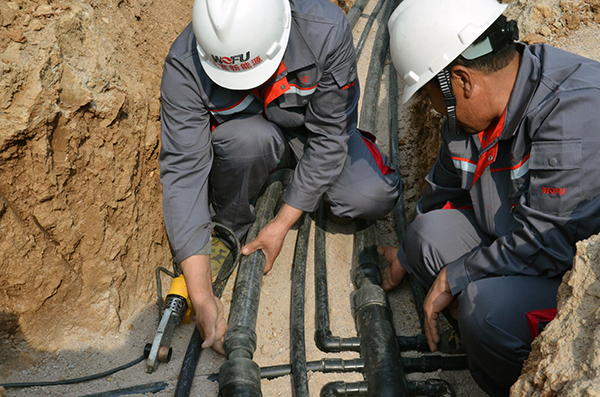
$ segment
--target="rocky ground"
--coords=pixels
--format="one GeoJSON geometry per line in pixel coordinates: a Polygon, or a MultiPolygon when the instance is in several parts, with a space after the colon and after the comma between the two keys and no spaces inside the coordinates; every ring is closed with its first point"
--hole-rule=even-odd
{"type": "MultiPolygon", "coordinates": [[[[170,267],[170,253],[162,224],[157,156],[159,145],[159,88],[162,63],[171,42],[190,20],[192,0],[53,1],[49,0],[0,0],[0,225],[0,383],[68,379],[108,370],[138,358],[156,331],[157,315],[154,270],[157,266],[170,267]]],[[[561,288],[559,317],[539,339],[524,374],[515,387],[514,396],[595,395],[600,367],[594,353],[597,343],[597,276],[600,265],[594,239],[577,247],[580,255],[561,288]]],[[[600,3],[596,0],[578,1],[537,0],[512,2],[506,14],[520,22],[523,41],[544,41],[600,61],[600,3]]],[[[264,278],[257,332],[259,341],[255,359],[260,366],[289,363],[289,323],[290,269],[296,232],[289,233],[284,249],[272,272],[264,278]]],[[[399,108],[399,142],[406,211],[409,218],[422,188],[422,179],[437,151],[437,118],[423,102],[399,108]]],[[[171,396],[193,325],[183,324],[175,334],[173,359],[148,375],[141,364],[98,380],[79,384],[0,391],[11,396],[77,396],[151,382],[166,381],[167,388],[155,396],[171,396]]],[[[353,288],[349,279],[352,239],[349,230],[332,224],[327,239],[327,253],[332,334],[343,336],[356,336],[348,299],[353,288]]],[[[418,334],[418,321],[407,285],[390,294],[396,330],[401,336],[418,334]]],[[[356,358],[356,353],[326,354],[313,347],[314,295],[312,264],[313,231],[309,248],[306,297],[307,360],[329,357],[356,358]]],[[[194,381],[194,395],[216,396],[218,384],[207,380],[206,374],[217,372],[224,359],[210,350],[202,354],[194,381]]],[[[438,376],[453,383],[457,396],[483,396],[465,370],[430,374],[410,374],[412,380],[438,376]]],[[[382,80],[377,131],[380,146],[389,151],[387,66],[382,80]]],[[[316,396],[322,385],[333,380],[362,381],[361,374],[325,374],[309,373],[310,391],[316,396]]],[[[291,396],[289,376],[262,383],[264,396],[291,396]]],[[[398,244],[391,215],[377,224],[380,244],[398,244]]],[[[364,89],[373,41],[368,39],[359,62],[359,75],[364,89]]],[[[372,0],[353,30],[357,41],[376,2],[372,0]]],[[[227,311],[232,294],[233,278],[222,296],[227,311]]],[[[347,11],[352,2],[343,2],[347,11]]],[[[170,280],[162,279],[166,289],[170,280]]]]}

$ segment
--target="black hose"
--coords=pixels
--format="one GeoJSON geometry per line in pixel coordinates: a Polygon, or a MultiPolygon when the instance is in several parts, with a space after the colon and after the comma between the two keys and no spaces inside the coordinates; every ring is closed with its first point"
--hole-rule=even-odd
{"type": "Polygon", "coordinates": [[[372,27],[373,23],[379,12],[385,0],[379,0],[374,9],[370,15],[367,22],[364,27],[355,49],[356,53],[356,57],[359,58],[369,33],[372,27]]]}
{"type": "Polygon", "coordinates": [[[187,348],[181,367],[174,395],[176,397],[185,397],[189,396],[192,387],[193,379],[197,364],[202,351],[202,347],[203,340],[196,325],[194,329],[187,348]]]}
{"type": "Polygon", "coordinates": [[[303,213],[301,220],[301,225],[298,231],[292,269],[292,280],[291,291],[292,291],[290,315],[291,329],[290,342],[293,382],[293,388],[294,396],[299,397],[309,397],[305,342],[304,318],[305,301],[305,280],[307,255],[311,221],[311,218],[303,213]]]}
{"type": "Polygon", "coordinates": [[[426,355],[424,356],[415,358],[403,357],[402,360],[404,369],[406,373],[423,372],[431,372],[441,370],[463,370],[468,369],[468,364],[466,355],[445,356],[435,355],[426,355]]]}
{"type": "Polygon", "coordinates": [[[372,132],[376,132],[376,122],[381,79],[386,56],[388,50],[389,36],[387,30],[387,22],[394,7],[397,3],[396,0],[387,0],[384,7],[383,11],[379,16],[379,25],[371,54],[371,60],[369,66],[365,87],[363,91],[362,106],[360,116],[360,128],[367,131],[372,132]]]}
{"type": "MultiPolygon", "coordinates": [[[[252,359],[256,346],[256,335],[255,330],[263,276],[266,263],[264,253],[260,250],[243,257],[240,264],[230,307],[229,328],[225,335],[225,349],[228,360],[220,367],[219,376],[219,396],[226,397],[240,395],[248,397],[261,397],[260,371],[258,366],[252,359]]],[[[265,193],[259,197],[256,206],[257,219],[248,232],[247,239],[251,240],[255,239],[259,232],[274,216],[274,211],[282,190],[282,174],[278,172],[272,175],[265,193]]]]}
{"type": "Polygon", "coordinates": [[[140,357],[136,359],[131,362],[107,371],[93,375],[78,378],[56,381],[27,382],[21,383],[10,383],[0,384],[0,387],[11,388],[25,388],[30,387],[45,386],[66,385],[84,382],[97,379],[108,376],[120,371],[128,368],[142,361],[147,358],[146,353],[140,357]]]}
{"type": "Polygon", "coordinates": [[[81,397],[115,397],[125,395],[134,394],[155,393],[163,390],[169,385],[165,382],[155,382],[153,383],[145,384],[102,392],[98,393],[88,394],[80,396],[81,397]]]}
{"type": "Polygon", "coordinates": [[[352,6],[347,15],[347,18],[351,29],[353,28],[364,10],[365,7],[369,0],[357,0],[352,6]]]}
{"type": "Polygon", "coordinates": [[[367,396],[369,388],[369,384],[366,382],[343,382],[338,381],[334,382],[330,382],[323,386],[320,392],[320,397],[336,397],[343,396],[347,397],[360,396],[367,396]]]}
{"type": "Polygon", "coordinates": [[[454,396],[455,394],[450,384],[446,381],[439,379],[430,379],[426,381],[409,381],[409,387],[410,395],[413,396],[450,397],[454,396]]]}
{"type": "Polygon", "coordinates": [[[223,234],[224,233],[228,235],[227,241],[233,241],[234,246],[230,251],[223,264],[213,284],[213,292],[216,296],[220,297],[229,278],[235,269],[241,258],[241,243],[233,230],[219,223],[214,222],[214,227],[217,233],[223,234]]]}
{"type": "MultiPolygon", "coordinates": [[[[181,367],[174,395],[174,397],[186,397],[190,395],[193,379],[202,349],[203,340],[197,327],[194,327],[181,367]]],[[[221,224],[215,223],[215,227],[221,231],[229,234],[235,245],[226,258],[215,280],[212,285],[213,293],[216,297],[220,298],[227,281],[240,260],[241,254],[241,244],[234,232],[230,229],[221,224]]]]}
{"type": "Polygon", "coordinates": [[[355,337],[347,338],[332,335],[330,328],[329,313],[329,305],[327,283],[326,250],[325,238],[326,216],[323,202],[316,211],[315,230],[315,251],[314,255],[315,275],[315,344],[320,350],[325,352],[360,351],[360,338],[355,337]]]}

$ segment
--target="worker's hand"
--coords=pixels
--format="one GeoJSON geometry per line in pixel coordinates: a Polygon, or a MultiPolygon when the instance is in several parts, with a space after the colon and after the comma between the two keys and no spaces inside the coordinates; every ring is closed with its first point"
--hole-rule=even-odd
{"type": "Polygon", "coordinates": [[[437,326],[437,321],[441,312],[448,307],[452,306],[456,306],[457,302],[456,298],[452,295],[447,278],[446,269],[444,267],[437,277],[424,300],[423,307],[425,319],[424,323],[425,327],[425,332],[431,351],[436,351],[440,340],[439,332],[437,326]]]}
{"type": "Polygon", "coordinates": [[[294,208],[284,203],[276,217],[267,224],[263,228],[255,239],[244,246],[242,249],[242,255],[249,255],[259,249],[262,249],[266,259],[264,274],[268,273],[271,269],[282,248],[285,237],[290,229],[302,214],[304,212],[294,208]]]}
{"type": "Polygon", "coordinates": [[[287,229],[273,219],[261,230],[256,238],[242,248],[242,255],[249,255],[259,249],[261,249],[265,255],[266,262],[265,266],[264,273],[268,273],[271,269],[282,248],[285,237],[289,229],[287,229]]]}
{"type": "Polygon", "coordinates": [[[197,327],[204,341],[201,347],[206,348],[212,347],[217,353],[225,354],[224,345],[224,335],[227,329],[227,324],[224,318],[223,310],[223,306],[220,300],[213,294],[210,261],[210,255],[194,255],[180,262],[184,274],[187,290],[195,312],[197,327]]]}
{"type": "Polygon", "coordinates": [[[227,324],[224,318],[223,311],[223,306],[220,300],[215,296],[211,294],[199,302],[195,302],[194,306],[196,313],[196,323],[201,336],[203,340],[202,348],[212,348],[219,353],[225,355],[224,342],[224,335],[228,328],[227,324]]]}
{"type": "Polygon", "coordinates": [[[401,264],[397,256],[398,248],[387,246],[389,247],[378,247],[377,249],[379,253],[385,257],[389,264],[390,265],[382,270],[382,286],[386,291],[390,291],[400,285],[407,273],[407,272],[401,264]]]}

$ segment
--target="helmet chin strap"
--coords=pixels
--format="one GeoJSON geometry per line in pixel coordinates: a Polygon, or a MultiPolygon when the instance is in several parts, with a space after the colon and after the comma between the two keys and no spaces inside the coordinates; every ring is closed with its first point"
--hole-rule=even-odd
{"type": "Polygon", "coordinates": [[[453,92],[451,83],[450,74],[448,68],[445,68],[437,74],[438,81],[443,95],[444,103],[446,107],[447,111],[447,115],[450,132],[454,134],[458,134],[458,131],[456,115],[456,98],[453,92]]]}

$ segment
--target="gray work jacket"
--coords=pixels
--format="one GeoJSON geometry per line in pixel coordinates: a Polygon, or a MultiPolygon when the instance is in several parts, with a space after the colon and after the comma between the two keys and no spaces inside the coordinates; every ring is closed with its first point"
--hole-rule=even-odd
{"type": "Polygon", "coordinates": [[[213,157],[211,142],[211,125],[219,124],[242,114],[263,114],[267,119],[283,128],[303,128],[307,137],[304,153],[296,168],[293,180],[284,195],[284,201],[293,207],[305,211],[314,211],[322,195],[333,183],[342,170],[347,154],[347,137],[356,130],[359,90],[356,72],[356,59],[351,30],[344,14],[337,6],[326,0],[290,0],[292,20],[289,42],[278,75],[261,92],[254,90],[245,91],[225,89],[212,82],[204,72],[198,60],[195,37],[190,23],[174,42],[166,59],[161,87],[161,103],[162,143],[160,157],[161,181],[163,185],[163,214],[168,235],[177,263],[199,251],[209,239],[212,226],[209,208],[208,183],[213,157]]]}
{"type": "Polygon", "coordinates": [[[441,208],[449,201],[457,207],[472,206],[480,229],[496,239],[491,245],[468,253],[446,266],[448,279],[453,295],[457,294],[471,282],[482,278],[509,275],[525,275],[547,277],[560,275],[572,266],[576,242],[600,232],[600,63],[545,45],[524,46],[519,44],[522,59],[515,85],[505,112],[504,125],[498,137],[487,142],[478,135],[461,131],[458,135],[451,134],[445,122],[441,131],[443,142],[437,161],[426,178],[427,186],[417,208],[417,214],[441,208]]]}

